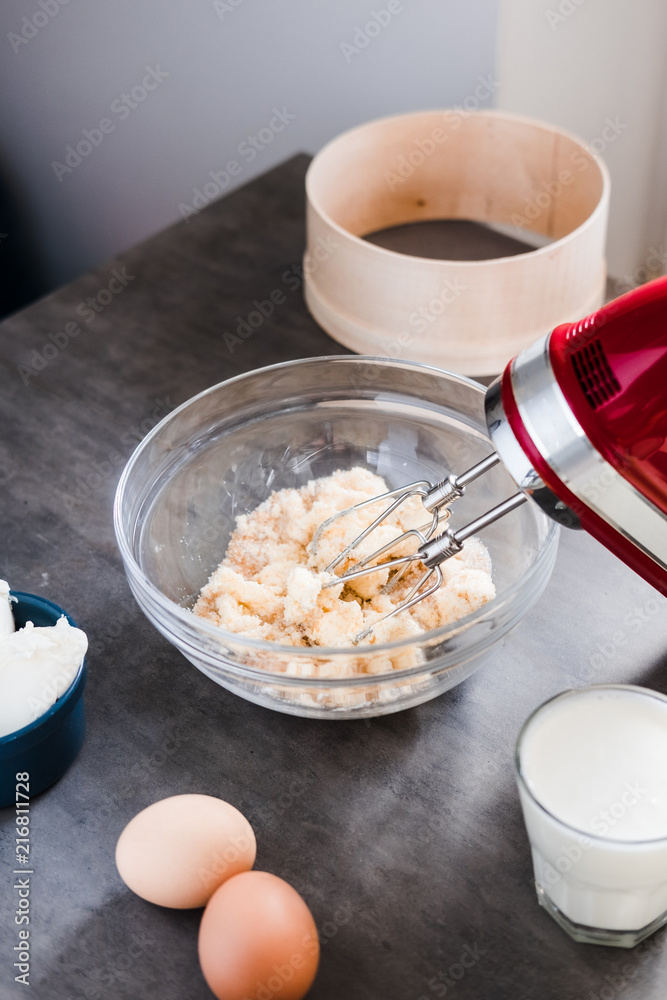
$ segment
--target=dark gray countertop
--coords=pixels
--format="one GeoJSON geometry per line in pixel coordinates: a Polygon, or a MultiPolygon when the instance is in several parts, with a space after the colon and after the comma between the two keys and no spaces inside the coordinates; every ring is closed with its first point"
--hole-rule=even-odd
{"type": "Polygon", "coordinates": [[[310,355],[345,353],[310,318],[297,288],[251,338],[229,350],[223,335],[275,288],[304,251],[304,157],[299,156],[0,325],[2,542],[0,573],[14,588],[43,595],[64,606],[90,635],[89,680],[85,695],[88,729],[82,752],[62,781],[32,801],[32,963],[30,992],[13,982],[13,809],[0,810],[0,996],[59,1000],[145,998],[202,1000],[211,996],[197,965],[196,938],[200,913],[163,910],[134,897],[118,878],[114,863],[115,840],[135,812],[158,798],[188,791],[215,794],[236,804],[254,824],[259,844],[257,867],[285,877],[302,893],[314,913],[323,941],[321,966],[311,1000],[434,1000],[439,997],[526,1000],[664,1000],[667,989],[667,953],[664,930],[632,952],[574,944],[537,905],[531,878],[531,862],[512,772],[513,745],[521,722],[541,701],[565,688],[589,681],[632,682],[667,691],[667,651],[664,604],[654,591],[586,535],[564,532],[554,577],[536,608],[474,676],[440,698],[414,709],[367,722],[321,722],[282,716],[238,699],[196,671],[141,615],[127,586],[112,530],[112,500],[121,468],[139,439],[171,408],[213,383],[258,366],[310,355]],[[85,300],[108,288],[115,269],[121,275],[111,301],[92,317],[85,300]],[[643,617],[641,626],[622,622],[635,607],[643,617]],[[628,637],[622,644],[609,639],[620,627],[628,637]]]}

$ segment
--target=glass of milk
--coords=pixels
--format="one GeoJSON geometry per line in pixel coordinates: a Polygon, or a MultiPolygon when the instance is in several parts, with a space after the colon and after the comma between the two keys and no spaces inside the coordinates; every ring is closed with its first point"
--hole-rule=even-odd
{"type": "Polygon", "coordinates": [[[531,846],[538,901],[576,941],[631,948],[667,922],[667,697],[642,687],[622,685],[597,685],[585,689],[567,691],[542,704],[526,721],[517,740],[515,766],[523,813],[531,846]]]}

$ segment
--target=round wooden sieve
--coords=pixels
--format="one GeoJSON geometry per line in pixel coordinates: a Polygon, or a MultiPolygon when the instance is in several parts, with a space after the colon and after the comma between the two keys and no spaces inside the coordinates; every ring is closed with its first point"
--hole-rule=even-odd
{"type": "Polygon", "coordinates": [[[307,246],[304,258],[305,298],[313,317],[332,336],[354,351],[429,363],[475,376],[500,372],[511,357],[562,322],[578,320],[602,304],[606,277],[604,250],[610,185],[606,166],[581,140],[548,124],[496,111],[471,112],[447,110],[392,116],[357,127],[332,140],[313,160],[307,174],[307,246]],[[377,246],[363,239],[364,235],[401,224],[438,219],[462,219],[499,225],[520,239],[529,231],[551,242],[527,253],[481,261],[436,260],[407,255],[377,246]]]}

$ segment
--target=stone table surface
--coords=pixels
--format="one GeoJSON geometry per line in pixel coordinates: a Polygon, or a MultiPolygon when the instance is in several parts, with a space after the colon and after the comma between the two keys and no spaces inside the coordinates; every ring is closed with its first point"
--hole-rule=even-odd
{"type": "Polygon", "coordinates": [[[134,896],[122,883],[113,864],[116,839],[131,816],[156,799],[193,790],[226,798],[247,814],[258,835],[257,867],[285,877],[305,896],[320,929],[323,957],[311,1000],[434,1000],[439,997],[526,1000],[664,1000],[667,990],[665,931],[632,951],[574,944],[536,904],[529,852],[512,771],[514,740],[526,715],[559,690],[593,681],[632,682],[667,692],[665,608],[653,590],[588,536],[564,532],[553,578],[537,606],[479,671],[452,691],[418,708],[368,721],[321,722],[281,715],[238,699],[198,672],[146,621],[129,592],[112,530],[112,500],[122,466],[145,433],[169,410],[213,383],[259,366],[307,356],[346,353],[309,318],[298,281],[283,280],[304,252],[304,157],[300,155],[16,315],[0,325],[0,483],[2,488],[0,574],[13,588],[42,595],[65,607],[90,635],[89,678],[85,694],[87,733],[82,752],[64,778],[32,802],[31,989],[13,982],[13,809],[0,810],[0,999],[60,1000],[145,998],[203,1000],[211,996],[198,967],[196,941],[200,912],[160,909],[134,896]],[[277,288],[286,299],[248,340],[233,340],[238,321],[277,288]],[[620,626],[627,638],[612,642],[620,626]]]}

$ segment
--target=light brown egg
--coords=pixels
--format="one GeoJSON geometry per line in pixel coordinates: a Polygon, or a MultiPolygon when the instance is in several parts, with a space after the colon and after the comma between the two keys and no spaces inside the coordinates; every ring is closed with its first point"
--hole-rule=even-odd
{"type": "Polygon", "coordinates": [[[199,935],[199,959],[205,979],[218,1000],[243,1000],[261,998],[268,1000],[301,1000],[313,982],[319,962],[319,942],[315,922],[305,902],[292,886],[275,875],[263,872],[250,871],[231,878],[218,888],[211,898],[203,914],[199,935]]]}
{"type": "Polygon", "coordinates": [[[204,906],[215,890],[227,879],[252,868],[256,854],[255,835],[248,821],[234,806],[216,797],[199,794],[184,794],[163,799],[145,808],[130,821],[121,834],[116,847],[116,864],[121,877],[130,889],[143,898],[153,903],[174,908],[190,908],[204,906]]]}

